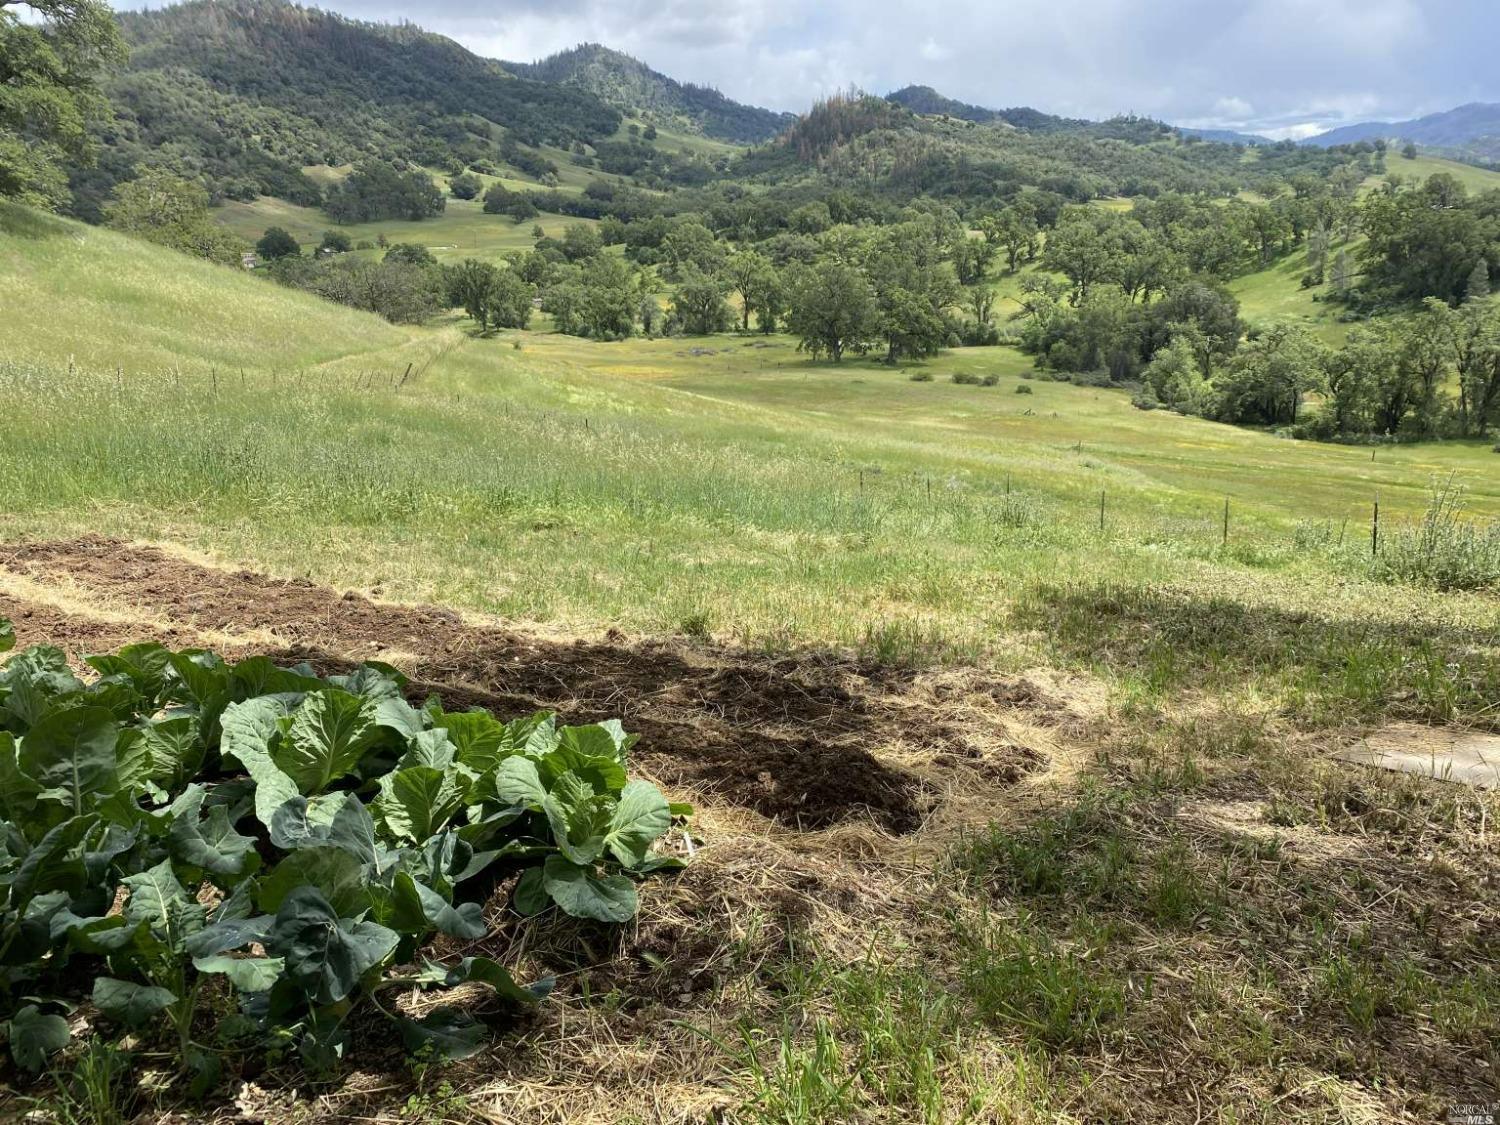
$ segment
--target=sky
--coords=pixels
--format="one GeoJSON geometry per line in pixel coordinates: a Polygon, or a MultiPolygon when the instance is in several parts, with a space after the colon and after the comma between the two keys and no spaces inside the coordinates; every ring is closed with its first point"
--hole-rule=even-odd
{"type": "MultiPolygon", "coordinates": [[[[931,85],[952,98],[990,107],[1030,105],[1050,113],[1095,118],[1133,111],[1186,126],[1228,128],[1299,139],[1335,125],[1364,120],[1400,120],[1474,101],[1500,101],[1500,73],[1490,57],[1500,36],[1500,0],[823,0],[409,0],[305,0],[361,19],[414,22],[492,58],[527,62],[589,40],[622,50],[679,80],[713,86],[737,101],[801,112],[821,95],[853,86],[879,95],[909,84],[931,85]]],[[[161,7],[161,0],[116,0],[116,7],[161,7]]]]}

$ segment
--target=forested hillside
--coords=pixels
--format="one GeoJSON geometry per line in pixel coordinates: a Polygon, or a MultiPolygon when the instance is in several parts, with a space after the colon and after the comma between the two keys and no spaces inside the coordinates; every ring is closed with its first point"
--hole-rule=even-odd
{"type": "Polygon", "coordinates": [[[584,44],[534,63],[505,63],[506,70],[527,78],[585,90],[627,115],[645,117],[654,123],[699,132],[708,137],[739,143],[757,143],[775,136],[792,122],[795,116],[735,102],[714,89],[675,80],[622,53],[598,44],[584,44]]]}
{"type": "Polygon", "coordinates": [[[608,137],[619,127],[620,113],[584,90],[518,78],[453,42],[410,25],[373,25],[277,0],[198,1],[155,11],[119,14],[120,27],[130,49],[130,61],[104,84],[116,116],[101,132],[103,152],[97,168],[74,174],[75,212],[93,219],[115,183],[128,178],[141,160],[196,174],[215,196],[243,199],[266,193],[299,202],[317,202],[318,186],[300,171],[307,164],[345,165],[371,156],[433,165],[496,157],[503,141],[565,145],[608,137]]]}

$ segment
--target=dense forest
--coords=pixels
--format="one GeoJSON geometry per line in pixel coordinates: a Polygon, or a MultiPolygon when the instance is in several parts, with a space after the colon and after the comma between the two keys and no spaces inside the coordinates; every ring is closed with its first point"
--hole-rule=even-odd
{"type": "Polygon", "coordinates": [[[584,44],[534,63],[504,63],[507,70],[520,76],[584,89],[625,114],[736,143],[759,143],[778,135],[794,120],[793,116],[735,102],[714,89],[675,80],[626,55],[598,44],[584,44]]]}
{"type": "Polygon", "coordinates": [[[116,114],[98,130],[103,152],[96,167],[73,177],[74,210],[93,219],[110,191],[139,162],[170,166],[201,179],[215,197],[244,199],[267,193],[301,203],[319,201],[319,187],[300,172],[304,165],[342,165],[373,156],[434,165],[497,157],[502,140],[567,145],[611,136],[620,124],[619,112],[583,90],[515,77],[449,40],[408,25],[373,25],[276,0],[197,1],[156,11],[119,14],[120,29],[130,50],[129,63],[103,83],[116,114]]]}

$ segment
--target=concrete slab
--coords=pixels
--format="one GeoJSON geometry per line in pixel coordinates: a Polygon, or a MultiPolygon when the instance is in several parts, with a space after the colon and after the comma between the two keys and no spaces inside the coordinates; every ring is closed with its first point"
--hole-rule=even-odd
{"type": "Polygon", "coordinates": [[[1500,736],[1402,723],[1389,726],[1334,754],[1335,759],[1487,789],[1500,789],[1500,736]]]}

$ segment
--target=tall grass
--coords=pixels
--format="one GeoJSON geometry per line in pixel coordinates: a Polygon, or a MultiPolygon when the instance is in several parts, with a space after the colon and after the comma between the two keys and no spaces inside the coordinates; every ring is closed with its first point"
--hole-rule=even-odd
{"type": "Polygon", "coordinates": [[[1381,580],[1413,583],[1447,591],[1500,589],[1500,523],[1479,523],[1465,518],[1465,489],[1451,477],[1433,483],[1430,502],[1420,522],[1415,527],[1405,528],[1388,537],[1373,562],[1372,570],[1381,580]]]}

